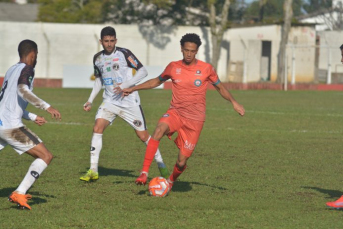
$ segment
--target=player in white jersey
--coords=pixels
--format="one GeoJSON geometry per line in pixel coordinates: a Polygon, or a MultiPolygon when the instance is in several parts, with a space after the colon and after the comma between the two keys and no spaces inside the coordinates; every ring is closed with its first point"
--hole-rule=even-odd
{"type": "MultiPolygon", "coordinates": [[[[98,110],[95,119],[95,123],[93,129],[93,134],[91,142],[90,157],[90,168],[84,176],[79,179],[83,181],[92,181],[99,179],[98,165],[99,157],[102,146],[102,136],[105,129],[119,116],[133,127],[139,139],[147,145],[150,136],[147,130],[144,115],[140,103],[140,98],[137,91],[124,98],[121,95],[121,89],[133,86],[147,76],[147,71],[141,63],[130,50],[124,48],[116,47],[117,42],[115,29],[112,27],[106,27],[102,29],[100,42],[104,50],[96,54],[93,59],[95,80],[94,87],[88,100],[84,105],[84,110],[87,111],[91,110],[92,103],[94,99],[104,85],[103,101],[98,110]],[[136,72],[133,76],[133,68],[136,72]]],[[[168,177],[169,173],[164,163],[161,155],[159,149],[157,149],[155,157],[158,167],[162,176],[168,177]]]]}
{"type": "Polygon", "coordinates": [[[20,58],[20,62],[12,66],[6,73],[0,94],[0,151],[8,144],[21,155],[25,152],[35,158],[22,182],[18,187],[9,197],[9,201],[17,204],[22,208],[32,209],[26,202],[33,197],[26,193],[40,175],[52,160],[53,156],[45,146],[40,138],[25,126],[22,122],[22,118],[31,120],[40,126],[47,122],[44,118],[29,112],[25,110],[29,102],[37,108],[43,109],[50,113],[53,118],[60,119],[61,117],[60,113],[43,100],[39,98],[33,93],[34,69],[36,63],[38,51],[37,44],[30,40],[24,40],[18,45],[18,50],[20,58]]]}

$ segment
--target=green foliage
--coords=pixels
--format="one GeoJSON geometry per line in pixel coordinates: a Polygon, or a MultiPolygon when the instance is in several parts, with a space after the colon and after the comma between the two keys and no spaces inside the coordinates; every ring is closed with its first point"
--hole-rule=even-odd
{"type": "Polygon", "coordinates": [[[84,0],[86,1],[79,0],[75,1],[71,0],[38,0],[40,5],[38,17],[39,21],[49,22],[70,23],[101,23],[103,19],[102,12],[103,1],[99,0],[84,0]]]}
{"type": "MultiPolygon", "coordinates": [[[[286,228],[326,228],[334,223],[333,228],[343,228],[342,211],[330,210],[325,206],[325,202],[335,200],[343,194],[342,179],[342,128],[339,124],[343,122],[342,92],[298,91],[232,91],[235,98],[246,107],[246,116],[242,118],[234,112],[231,105],[214,90],[207,93],[207,120],[194,153],[188,162],[188,167],[175,184],[170,194],[165,198],[155,198],[147,196],[147,186],[138,187],[133,183],[140,171],[144,156],[145,146],[126,123],[118,119],[104,133],[103,149],[100,156],[100,180],[92,183],[83,183],[78,179],[89,168],[89,147],[96,109],[101,101],[101,94],[95,99],[93,110],[89,112],[83,112],[82,106],[91,91],[90,89],[65,89],[35,88],[35,93],[61,111],[62,115],[62,122],[52,121],[47,113],[29,106],[28,110],[45,116],[49,122],[41,127],[26,121],[29,128],[41,137],[47,147],[55,155],[52,162],[29,191],[34,197],[29,202],[32,207],[32,211],[22,211],[7,201],[7,196],[19,185],[33,159],[27,155],[18,156],[14,150],[8,147],[1,151],[0,166],[3,172],[0,178],[1,228],[173,228],[231,228],[235,229],[286,228]]],[[[147,90],[140,93],[149,131],[152,132],[159,118],[168,109],[171,95],[169,90],[147,90]]],[[[160,144],[161,152],[168,167],[171,171],[176,160],[178,151],[174,143],[165,137],[160,144]]],[[[148,177],[152,178],[159,175],[154,161],[148,177]]]]}
{"type": "MultiPolygon", "coordinates": [[[[271,23],[279,22],[279,21],[283,19],[283,1],[275,0],[267,0],[263,10],[263,15],[264,22],[271,23]]],[[[260,11],[259,1],[253,1],[246,10],[244,17],[248,20],[254,19],[252,20],[259,21],[260,11]]],[[[294,16],[298,16],[302,14],[302,7],[304,3],[304,0],[293,0],[293,14],[294,16]]]]}
{"type": "Polygon", "coordinates": [[[332,4],[332,0],[308,0],[303,6],[304,9],[308,14],[316,12],[323,10],[326,10],[331,8],[332,4]]]}

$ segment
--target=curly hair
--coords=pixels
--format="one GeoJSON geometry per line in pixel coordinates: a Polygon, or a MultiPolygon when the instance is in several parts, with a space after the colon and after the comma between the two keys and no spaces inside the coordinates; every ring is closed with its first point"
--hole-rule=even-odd
{"type": "Polygon", "coordinates": [[[184,43],[187,42],[191,42],[196,44],[198,48],[200,47],[202,43],[200,38],[197,34],[193,33],[188,33],[183,36],[182,37],[180,41],[181,46],[184,46],[184,43]]]}
{"type": "Polygon", "coordinates": [[[26,40],[21,41],[18,46],[18,50],[19,56],[20,58],[25,57],[31,52],[33,51],[37,52],[38,48],[37,49],[37,45],[34,41],[26,39],[26,40]]]}

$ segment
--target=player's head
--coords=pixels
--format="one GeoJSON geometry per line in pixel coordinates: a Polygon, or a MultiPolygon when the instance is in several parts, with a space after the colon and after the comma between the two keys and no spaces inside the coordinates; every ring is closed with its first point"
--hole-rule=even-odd
{"type": "Polygon", "coordinates": [[[38,49],[37,45],[34,41],[30,40],[27,39],[20,42],[18,47],[18,51],[20,59],[27,64],[32,65],[34,68],[38,60],[37,59],[38,49]]]}
{"type": "Polygon", "coordinates": [[[188,33],[182,37],[180,41],[181,47],[181,51],[183,55],[183,61],[188,65],[195,63],[196,61],[195,57],[201,44],[201,40],[199,36],[196,34],[192,33],[188,33]]]}
{"type": "Polygon", "coordinates": [[[341,53],[341,58],[342,56],[341,60],[341,63],[343,63],[343,43],[340,47],[341,53]]]}
{"type": "Polygon", "coordinates": [[[106,54],[110,54],[114,51],[117,39],[116,38],[116,32],[114,28],[109,26],[105,27],[101,30],[101,37],[100,42],[104,49],[106,54]]]}

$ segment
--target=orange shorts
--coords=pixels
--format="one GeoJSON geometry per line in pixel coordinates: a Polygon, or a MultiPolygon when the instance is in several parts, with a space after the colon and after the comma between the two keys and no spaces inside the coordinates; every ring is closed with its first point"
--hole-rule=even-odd
{"type": "Polygon", "coordinates": [[[174,141],[177,146],[182,154],[187,157],[191,156],[195,148],[197,143],[204,124],[204,122],[185,118],[179,115],[175,109],[168,109],[168,111],[160,118],[159,122],[163,122],[168,124],[170,131],[167,138],[171,139],[171,137],[176,131],[178,134],[177,138],[174,141]]]}

